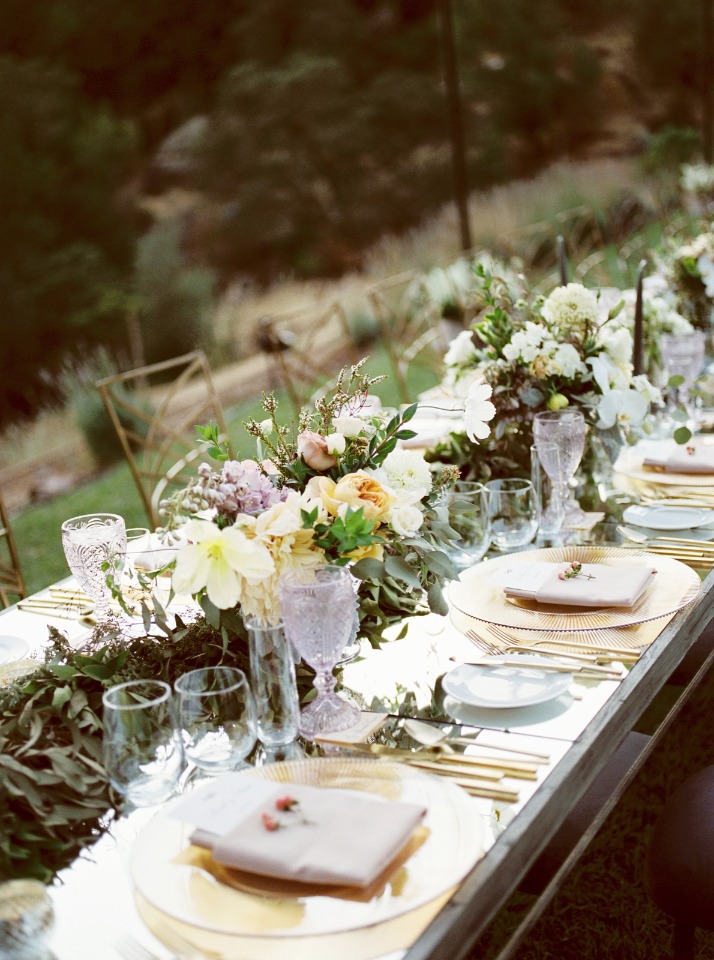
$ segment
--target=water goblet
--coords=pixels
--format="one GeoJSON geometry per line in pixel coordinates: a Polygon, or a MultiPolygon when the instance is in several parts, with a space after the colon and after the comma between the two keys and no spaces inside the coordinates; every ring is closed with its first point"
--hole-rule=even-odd
{"type": "Polygon", "coordinates": [[[537,507],[535,493],[531,480],[507,478],[488,481],[485,486],[487,507],[491,533],[491,542],[496,550],[505,552],[524,546],[532,541],[538,528],[537,507]]]}
{"type": "Polygon", "coordinates": [[[667,391],[666,416],[669,421],[676,422],[677,400],[682,405],[687,413],[690,424],[694,424],[695,416],[690,394],[690,389],[701,371],[705,357],[705,335],[703,331],[695,331],[685,335],[664,334],[660,338],[659,343],[666,383],[674,376],[681,376],[684,380],[680,385],[667,391]]]}
{"type": "Polygon", "coordinates": [[[126,530],[123,518],[117,515],[108,513],[98,513],[78,516],[67,520],[62,524],[62,542],[67,562],[81,589],[95,601],[95,619],[100,622],[108,617],[110,609],[110,590],[107,584],[107,572],[104,568],[104,564],[112,565],[116,559],[125,557],[127,542],[126,530]]]}
{"type": "Polygon", "coordinates": [[[166,682],[155,680],[135,680],[122,683],[106,690],[103,695],[103,745],[105,764],[109,780],[113,787],[135,806],[147,806],[166,801],[174,791],[184,767],[184,756],[181,738],[176,723],[171,687],[166,682]]]}
{"type": "Polygon", "coordinates": [[[213,775],[241,767],[255,745],[257,737],[257,722],[255,701],[245,673],[237,668],[222,666],[194,669],[175,680],[174,689],[178,697],[178,719],[182,734],[186,758],[206,774],[213,775]]]}
{"type": "Polygon", "coordinates": [[[354,621],[355,597],[351,576],[345,568],[328,565],[310,572],[298,571],[283,575],[280,582],[280,593],[283,621],[286,635],[296,650],[316,672],[314,683],[318,696],[300,715],[300,732],[309,738],[346,729],[356,723],[360,715],[357,707],[336,694],[333,670],[352,633],[354,621]]]}
{"type": "Polygon", "coordinates": [[[584,451],[587,428],[582,410],[566,409],[557,411],[544,411],[536,414],[533,424],[534,443],[539,453],[544,444],[553,443],[558,447],[558,458],[550,457],[544,452],[544,468],[553,482],[556,493],[563,506],[566,523],[576,522],[585,515],[572,494],[569,484],[581,461],[584,451]]]}
{"type": "Polygon", "coordinates": [[[436,506],[437,512],[444,512],[446,521],[453,531],[458,535],[458,539],[449,541],[443,549],[458,570],[466,569],[482,559],[489,547],[491,539],[491,532],[486,489],[481,483],[469,481],[457,481],[454,486],[445,492],[436,506]]]}

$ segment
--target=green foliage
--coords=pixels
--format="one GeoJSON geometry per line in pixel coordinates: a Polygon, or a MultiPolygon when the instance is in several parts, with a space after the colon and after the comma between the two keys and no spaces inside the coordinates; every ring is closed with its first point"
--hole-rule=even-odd
{"type": "Polygon", "coordinates": [[[0,281],[3,291],[3,327],[12,337],[12,349],[4,350],[0,359],[0,425],[34,413],[43,402],[56,398],[55,387],[47,374],[57,370],[69,350],[80,355],[96,342],[112,342],[122,334],[121,312],[125,305],[129,246],[128,226],[114,202],[131,143],[130,129],[103,111],[90,109],[72,76],[52,67],[0,56],[0,194],[3,198],[3,212],[0,221],[0,281]]]}
{"type": "Polygon", "coordinates": [[[182,226],[179,220],[167,219],[157,223],[138,243],[135,267],[135,285],[146,360],[149,364],[172,358],[191,351],[210,342],[210,319],[214,305],[214,277],[211,271],[201,267],[186,267],[181,248],[182,226]]]}
{"type": "Polygon", "coordinates": [[[701,148],[701,139],[698,131],[690,127],[684,127],[667,124],[650,137],[645,151],[641,159],[642,166],[646,173],[653,175],[668,173],[678,178],[681,165],[694,160],[701,148]]]}
{"type": "MultiPolygon", "coordinates": [[[[110,826],[112,798],[102,759],[102,691],[117,683],[135,679],[161,679],[172,685],[179,676],[197,667],[222,664],[249,670],[248,644],[242,622],[236,631],[213,626],[204,618],[185,626],[178,617],[175,630],[154,628],[150,635],[126,641],[119,630],[102,630],[87,647],[75,651],[58,631],[51,628],[52,641],[46,662],[28,676],[0,690],[0,878],[33,877],[48,882],[110,826]]],[[[305,697],[312,688],[313,672],[303,665],[298,670],[298,692],[305,697]]]]}

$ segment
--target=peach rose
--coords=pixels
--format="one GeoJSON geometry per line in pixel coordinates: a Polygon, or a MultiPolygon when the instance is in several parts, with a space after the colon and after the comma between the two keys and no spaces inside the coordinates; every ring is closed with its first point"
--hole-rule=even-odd
{"type": "Polygon", "coordinates": [[[312,478],[318,481],[317,485],[311,481],[307,488],[312,496],[319,495],[331,516],[338,516],[348,506],[355,510],[362,508],[366,519],[381,521],[386,520],[395,501],[394,495],[387,490],[375,479],[361,470],[343,477],[336,483],[328,477],[312,478]]]}
{"type": "Polygon", "coordinates": [[[297,436],[297,452],[307,466],[316,471],[325,471],[338,464],[336,458],[329,453],[327,442],[321,435],[313,431],[304,431],[297,436]]]}

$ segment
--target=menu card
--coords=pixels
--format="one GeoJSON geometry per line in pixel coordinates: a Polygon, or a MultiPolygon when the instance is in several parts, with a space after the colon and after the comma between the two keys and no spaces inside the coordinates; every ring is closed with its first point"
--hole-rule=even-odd
{"type": "Polygon", "coordinates": [[[228,774],[198,790],[175,808],[171,815],[195,825],[190,842],[211,850],[215,860],[226,866],[266,876],[319,884],[334,884],[365,887],[374,881],[403,848],[426,813],[425,808],[413,803],[390,801],[363,792],[312,787],[301,784],[277,783],[239,774],[228,774]]]}

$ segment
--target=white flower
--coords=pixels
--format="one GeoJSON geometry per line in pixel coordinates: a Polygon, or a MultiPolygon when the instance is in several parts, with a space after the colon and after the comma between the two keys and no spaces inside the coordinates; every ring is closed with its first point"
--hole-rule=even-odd
{"type": "Polygon", "coordinates": [[[359,436],[365,429],[367,425],[363,419],[350,415],[343,415],[333,418],[333,426],[335,431],[347,438],[354,438],[359,436]]]}
{"type": "Polygon", "coordinates": [[[421,510],[416,505],[410,504],[403,504],[395,507],[392,511],[390,519],[390,525],[394,531],[399,536],[412,536],[422,525],[424,518],[421,510]]]}
{"type": "Polygon", "coordinates": [[[254,540],[249,539],[243,532],[235,527],[220,528],[207,520],[192,520],[184,526],[184,536],[188,542],[181,547],[177,558],[172,581],[175,593],[196,595],[205,589],[209,600],[221,610],[235,606],[241,599],[242,581],[254,582],[272,574],[276,565],[266,547],[254,540]]]}
{"type": "Polygon", "coordinates": [[[510,362],[521,360],[526,364],[531,363],[541,351],[541,347],[544,340],[548,335],[548,329],[544,326],[527,320],[525,329],[517,331],[512,337],[510,343],[505,345],[503,349],[503,355],[510,362]]]}
{"type": "Polygon", "coordinates": [[[572,334],[582,339],[587,327],[596,325],[598,320],[598,304],[596,295],[590,290],[577,283],[569,283],[568,285],[556,287],[545,301],[542,308],[541,313],[546,322],[562,335],[572,334]]]}
{"type": "Polygon", "coordinates": [[[606,327],[601,330],[600,340],[604,349],[611,358],[621,367],[631,362],[633,350],[633,340],[631,332],[626,327],[620,327],[610,330],[606,327]]]}
{"type": "Polygon", "coordinates": [[[269,436],[273,431],[274,427],[273,423],[271,419],[264,419],[259,425],[260,431],[262,436],[269,436]]]}
{"type": "Polygon", "coordinates": [[[629,375],[604,352],[593,357],[589,357],[587,362],[592,369],[594,379],[601,393],[605,394],[614,389],[626,389],[629,385],[629,375]]]}
{"type": "Polygon", "coordinates": [[[703,283],[704,283],[706,295],[711,298],[714,298],[714,262],[710,256],[703,254],[697,258],[697,266],[703,283]]]}
{"type": "Polygon", "coordinates": [[[341,455],[346,450],[346,441],[345,436],[341,433],[334,433],[328,435],[325,439],[327,446],[328,453],[332,455],[341,455]]]}
{"type": "Polygon", "coordinates": [[[615,389],[605,394],[598,403],[597,412],[599,416],[598,427],[603,428],[608,428],[613,426],[617,423],[623,426],[633,426],[641,424],[647,413],[649,406],[647,399],[640,393],[634,390],[615,389]]]}
{"type": "Polygon", "coordinates": [[[649,404],[662,402],[662,394],[660,390],[650,382],[646,375],[640,374],[632,378],[632,387],[646,399],[649,404]]]}
{"type": "Polygon", "coordinates": [[[653,336],[663,333],[675,334],[681,336],[693,332],[694,328],[688,320],[674,309],[670,303],[662,296],[656,296],[644,300],[643,307],[643,314],[647,322],[649,334],[653,336]]]}
{"type": "Polygon", "coordinates": [[[476,355],[476,350],[474,345],[471,331],[465,330],[457,335],[449,344],[444,360],[446,366],[456,366],[469,363],[476,355]]]}
{"type": "Polygon", "coordinates": [[[388,485],[395,491],[420,492],[419,500],[432,490],[432,478],[431,471],[421,452],[417,450],[403,449],[396,449],[389,454],[382,463],[382,468],[385,474],[388,485]]]}
{"type": "Polygon", "coordinates": [[[561,370],[562,376],[568,379],[574,379],[578,374],[582,375],[587,373],[587,369],[581,358],[579,353],[573,345],[565,343],[566,344],[559,344],[556,348],[553,359],[559,366],[561,370]]]}
{"type": "Polygon", "coordinates": [[[681,166],[680,175],[680,184],[683,191],[693,193],[706,192],[714,189],[714,166],[702,164],[685,164],[681,166]]]}
{"type": "Polygon", "coordinates": [[[465,404],[464,419],[467,434],[472,441],[477,443],[479,439],[484,439],[489,436],[491,429],[485,424],[494,418],[497,410],[488,398],[491,397],[493,391],[491,385],[482,381],[477,381],[471,385],[465,404]]]}

